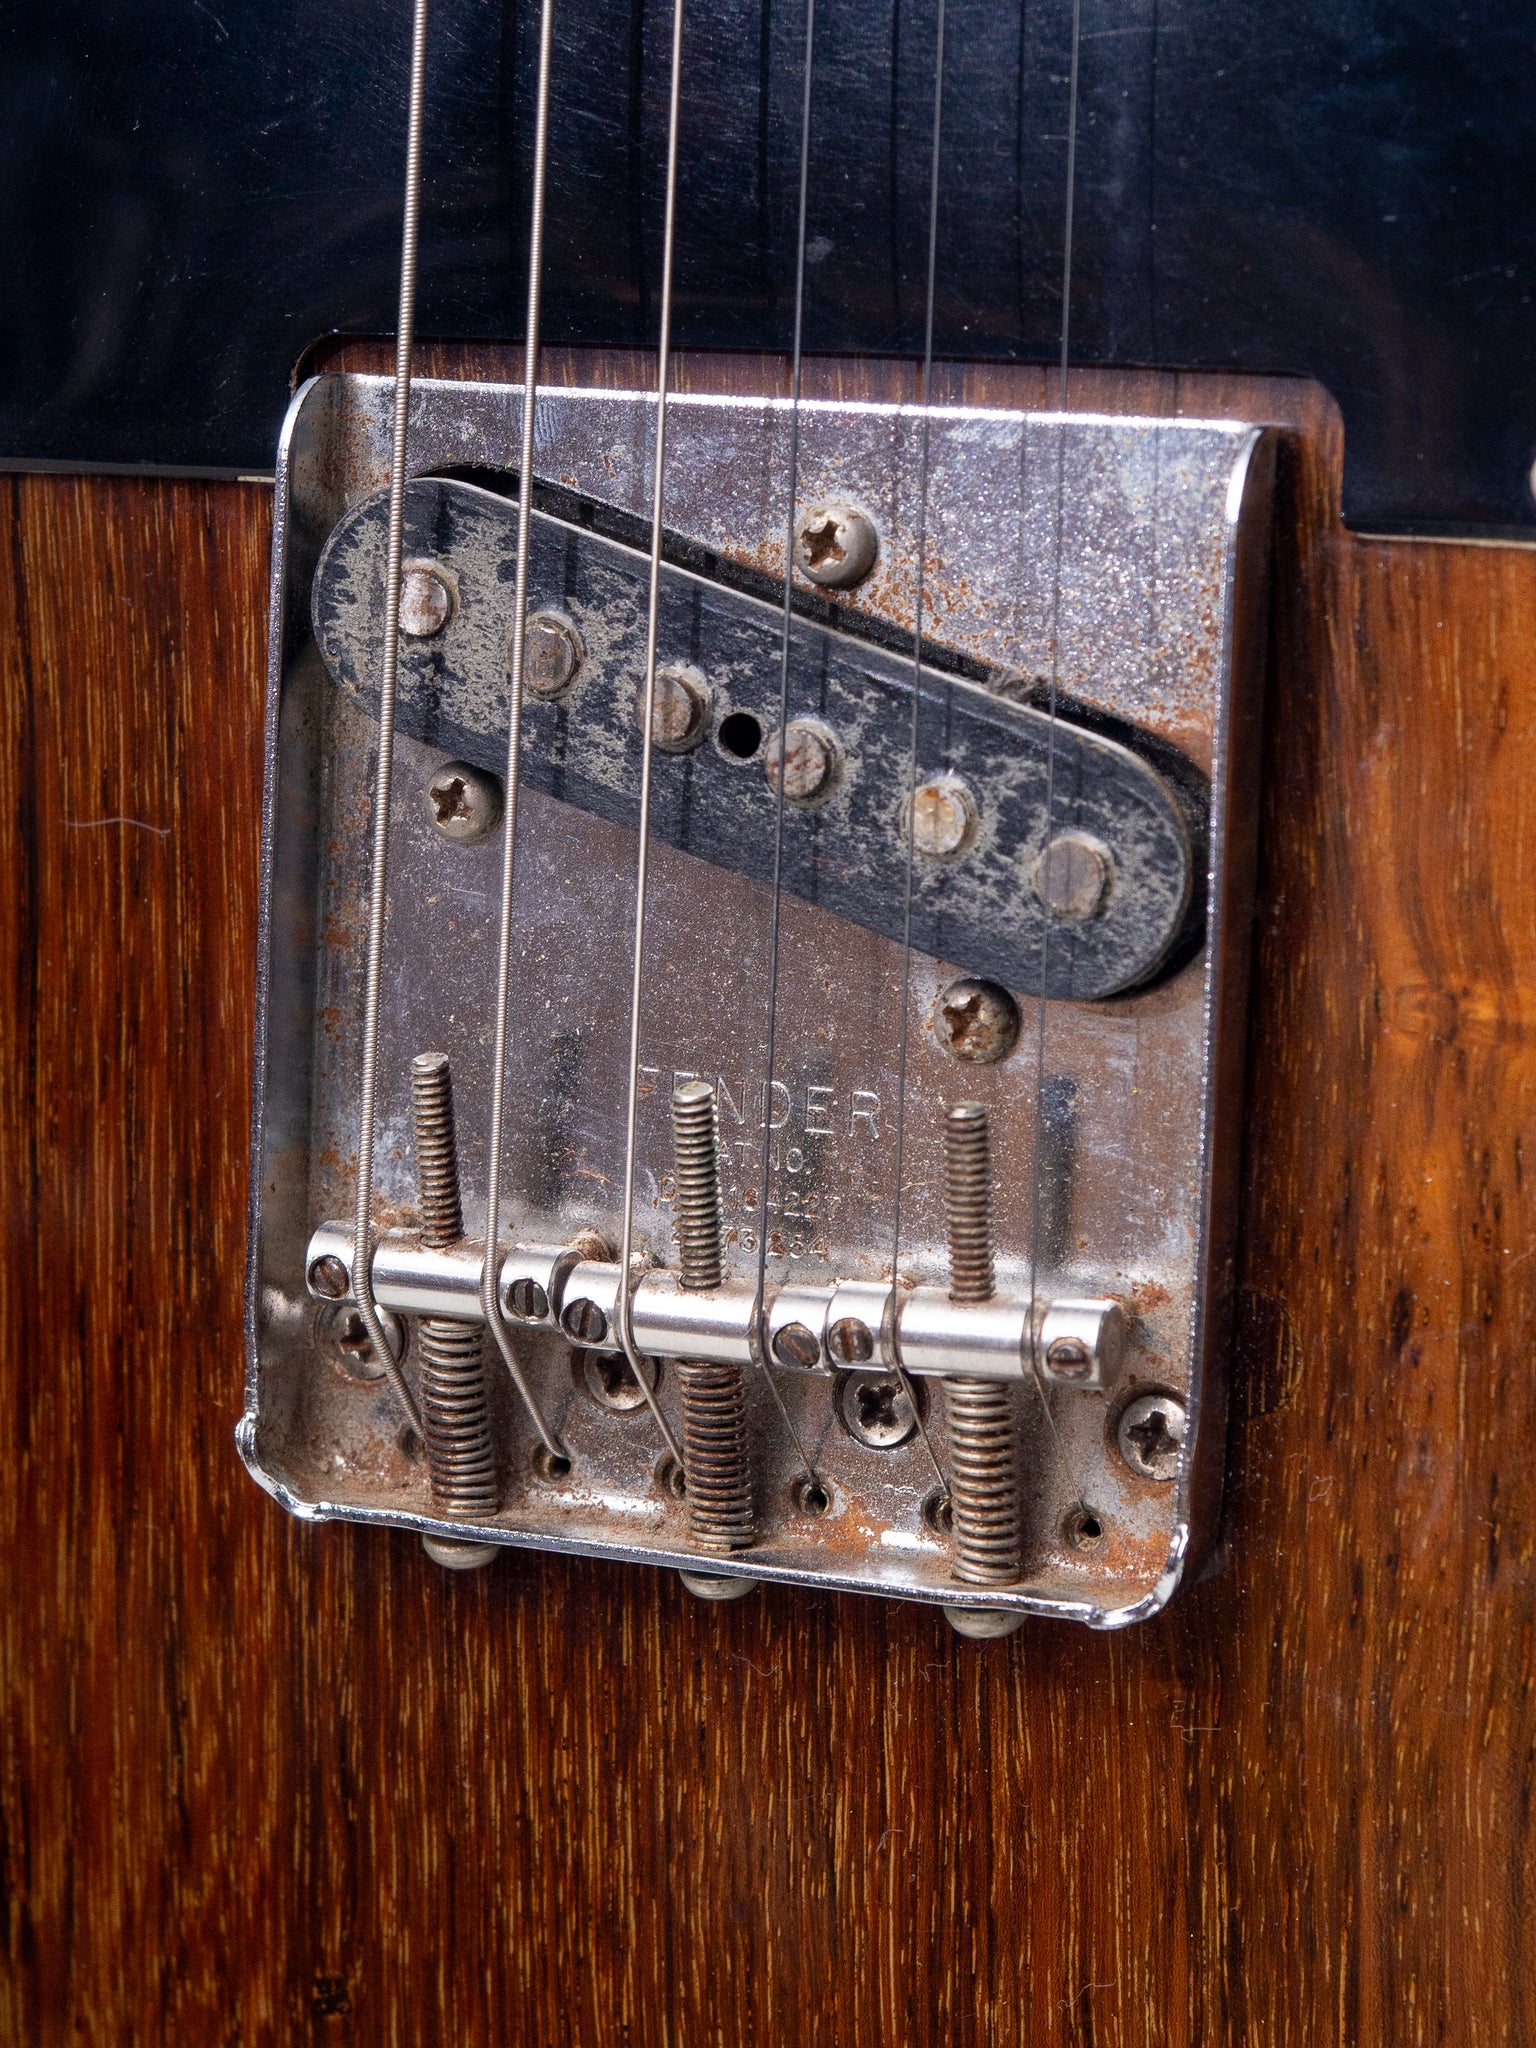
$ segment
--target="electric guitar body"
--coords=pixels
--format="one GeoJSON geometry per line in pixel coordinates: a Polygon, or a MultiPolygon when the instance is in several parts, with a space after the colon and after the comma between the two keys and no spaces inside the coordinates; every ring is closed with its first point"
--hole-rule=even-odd
{"type": "Polygon", "coordinates": [[[1384,27],[1359,9],[1134,9],[670,4],[434,12],[411,90],[411,11],[188,9],[173,33],[103,4],[10,41],[12,281],[0,578],[4,1530],[4,2040],[13,2042],[1524,2043],[1536,2028],[1530,1904],[1536,1268],[1527,1147],[1535,1006],[1536,401],[1522,344],[1536,35],[1514,8],[1384,27]],[[416,222],[415,345],[397,361],[402,184],[416,222]]]}

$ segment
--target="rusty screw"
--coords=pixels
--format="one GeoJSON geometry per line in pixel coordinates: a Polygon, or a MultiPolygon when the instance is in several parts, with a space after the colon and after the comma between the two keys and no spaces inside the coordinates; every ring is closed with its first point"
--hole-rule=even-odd
{"type": "MultiPolygon", "coordinates": [[[[707,679],[696,666],[674,663],[656,670],[652,728],[654,745],[665,752],[680,754],[694,750],[706,738],[712,718],[713,698],[707,679]]],[[[635,715],[637,725],[643,725],[644,688],[636,692],[635,715]]]]}
{"type": "Polygon", "coordinates": [[[476,844],[495,830],[502,816],[502,790],[497,778],[465,762],[449,761],[432,772],[425,789],[430,822],[440,837],[456,845],[476,844]]]}
{"type": "Polygon", "coordinates": [[[844,1317],[833,1323],[827,1333],[826,1346],[829,1356],[836,1365],[846,1369],[865,1364],[874,1354],[874,1337],[867,1324],[857,1317],[844,1317]]]}
{"type": "Polygon", "coordinates": [[[867,577],[875,565],[879,548],[878,532],[869,514],[845,499],[833,498],[807,506],[795,525],[794,566],[813,583],[826,588],[850,588],[867,577]]]}
{"type": "Polygon", "coordinates": [[[1128,1467],[1139,1476],[1162,1483],[1176,1478],[1187,1422],[1186,1410],[1181,1402],[1167,1394],[1148,1394],[1133,1401],[1122,1414],[1117,1431],[1117,1445],[1128,1467]]]}
{"type": "Polygon", "coordinates": [[[785,801],[807,803],[827,793],[836,776],[838,757],[837,743],[828,729],[812,719],[792,719],[781,734],[775,734],[764,750],[764,769],[770,787],[777,790],[782,776],[785,801]]]}
{"type": "Polygon", "coordinates": [[[796,1322],[787,1324],[775,1333],[772,1346],[775,1359],[786,1367],[814,1371],[820,1364],[821,1348],[815,1333],[806,1325],[796,1322]]]}
{"type": "Polygon", "coordinates": [[[995,983],[965,977],[945,987],[934,1006],[931,1023],[936,1041],[958,1059],[969,1063],[989,1064],[1007,1057],[1017,1046],[1020,1029],[1020,1009],[1010,993],[995,983]]]}

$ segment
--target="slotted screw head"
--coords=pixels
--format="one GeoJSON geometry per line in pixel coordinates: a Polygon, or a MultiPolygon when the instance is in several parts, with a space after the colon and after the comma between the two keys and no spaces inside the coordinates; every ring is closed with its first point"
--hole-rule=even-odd
{"type": "Polygon", "coordinates": [[[869,515],[848,500],[833,497],[807,506],[795,524],[794,566],[813,583],[826,588],[850,588],[865,579],[874,567],[879,551],[878,531],[869,515]]]}
{"type": "Polygon", "coordinates": [[[525,630],[524,651],[524,679],[526,688],[536,696],[546,699],[557,697],[573,684],[586,652],[580,636],[571,622],[553,612],[535,612],[529,616],[525,630]]]}
{"type": "Polygon", "coordinates": [[[561,1317],[562,1326],[569,1337],[575,1342],[589,1347],[603,1344],[608,1336],[608,1318],[600,1306],[589,1298],[581,1297],[566,1304],[561,1317]]]}
{"type": "Polygon", "coordinates": [[[826,1347],[830,1358],[839,1367],[848,1368],[862,1365],[874,1356],[874,1335],[866,1323],[856,1317],[843,1317],[833,1323],[827,1333],[826,1347]]]}
{"type": "Polygon", "coordinates": [[[401,632],[409,638],[423,639],[433,637],[442,630],[452,616],[456,601],[452,580],[439,564],[414,560],[403,565],[402,570],[399,623],[401,632]]]}
{"type": "Polygon", "coordinates": [[[499,825],[502,813],[502,793],[499,779],[465,762],[451,761],[437,768],[428,779],[425,792],[430,822],[439,836],[454,844],[472,844],[483,840],[499,825]]]}
{"type": "Polygon", "coordinates": [[[541,1321],[548,1316],[550,1307],[549,1297],[542,1285],[531,1277],[523,1276],[513,1281],[508,1291],[508,1307],[511,1313],[521,1319],[529,1321],[541,1321]]]}
{"type": "Polygon", "coordinates": [[[774,1334],[773,1351],[777,1361],[786,1367],[813,1370],[820,1364],[820,1344],[814,1332],[804,1324],[793,1322],[786,1325],[774,1334]]]}
{"type": "Polygon", "coordinates": [[[322,1299],[336,1300],[345,1297],[349,1290],[350,1278],[346,1265],[336,1255],[328,1254],[315,1260],[309,1268],[307,1279],[311,1291],[322,1299]]]}
{"type": "Polygon", "coordinates": [[[1131,1402],[1122,1415],[1117,1428],[1117,1446],[1128,1467],[1139,1476],[1161,1482],[1171,1481],[1177,1474],[1187,1419],[1184,1404],[1169,1394],[1149,1394],[1131,1402]]]}
{"type": "Polygon", "coordinates": [[[1113,881],[1113,858],[1104,844],[1086,833],[1071,832],[1060,834],[1047,845],[1035,865],[1031,887],[1050,915],[1068,922],[1084,922],[1102,910],[1113,881]]]}

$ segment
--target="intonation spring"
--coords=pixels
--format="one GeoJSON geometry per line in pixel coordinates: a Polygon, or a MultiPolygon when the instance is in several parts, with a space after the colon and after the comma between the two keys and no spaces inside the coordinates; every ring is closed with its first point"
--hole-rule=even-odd
{"type": "MultiPolygon", "coordinates": [[[[482,1326],[478,1324],[429,1315],[418,1326],[419,1374],[423,1427],[434,1506],[447,1518],[471,1521],[494,1515],[498,1504],[494,1452],[490,1429],[482,1326]]],[[[413,1059],[411,1074],[413,1120],[421,1212],[422,1246],[442,1250],[462,1239],[463,1228],[450,1069],[445,1055],[427,1052],[413,1059]]]]}
{"type": "MultiPolygon", "coordinates": [[[[722,1553],[749,1546],[754,1535],[746,1420],[746,1394],[743,1370],[736,1365],[677,1360],[672,1364],[682,1396],[684,1465],[691,1536],[699,1548],[722,1553]]],[[[679,1083],[672,1098],[675,1181],[674,1213],[683,1288],[703,1291],[720,1285],[723,1277],[721,1201],[715,1093],[706,1082],[679,1083]]]]}
{"type": "MultiPolygon", "coordinates": [[[[1022,1568],[1017,1429],[1012,1390],[1006,1381],[956,1376],[945,1380],[951,1456],[951,1483],[956,1579],[975,1585],[1004,1585],[1016,1581],[1022,1568]]],[[[945,1126],[945,1199],[952,1300],[973,1303],[989,1300],[995,1288],[988,1115],[981,1103],[959,1103],[948,1111],[945,1126]]]]}

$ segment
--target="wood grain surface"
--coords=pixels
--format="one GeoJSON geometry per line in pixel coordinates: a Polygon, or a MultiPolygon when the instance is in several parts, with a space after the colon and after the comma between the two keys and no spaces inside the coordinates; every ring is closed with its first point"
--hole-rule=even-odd
{"type": "Polygon", "coordinates": [[[1110,1638],[1041,1623],[1000,1645],[962,1643],[931,1609],[771,1590],[722,1609],[698,1605],[667,1574],[534,1557],[449,1576],[405,1536],[295,1523],[253,1486],[236,1458],[269,490],[254,484],[4,477],[0,811],[3,1544],[3,2040],[7,2043],[843,2044],[1496,2044],[1536,2039],[1526,1869],[1531,1844],[1536,1253],[1526,1134],[1536,1076],[1536,551],[1351,540],[1335,519],[1336,422],[1314,392],[1165,378],[1117,382],[1122,407],[1272,409],[1303,428],[1283,467],[1228,1528],[1219,1570],[1156,1623],[1110,1638]]]}

